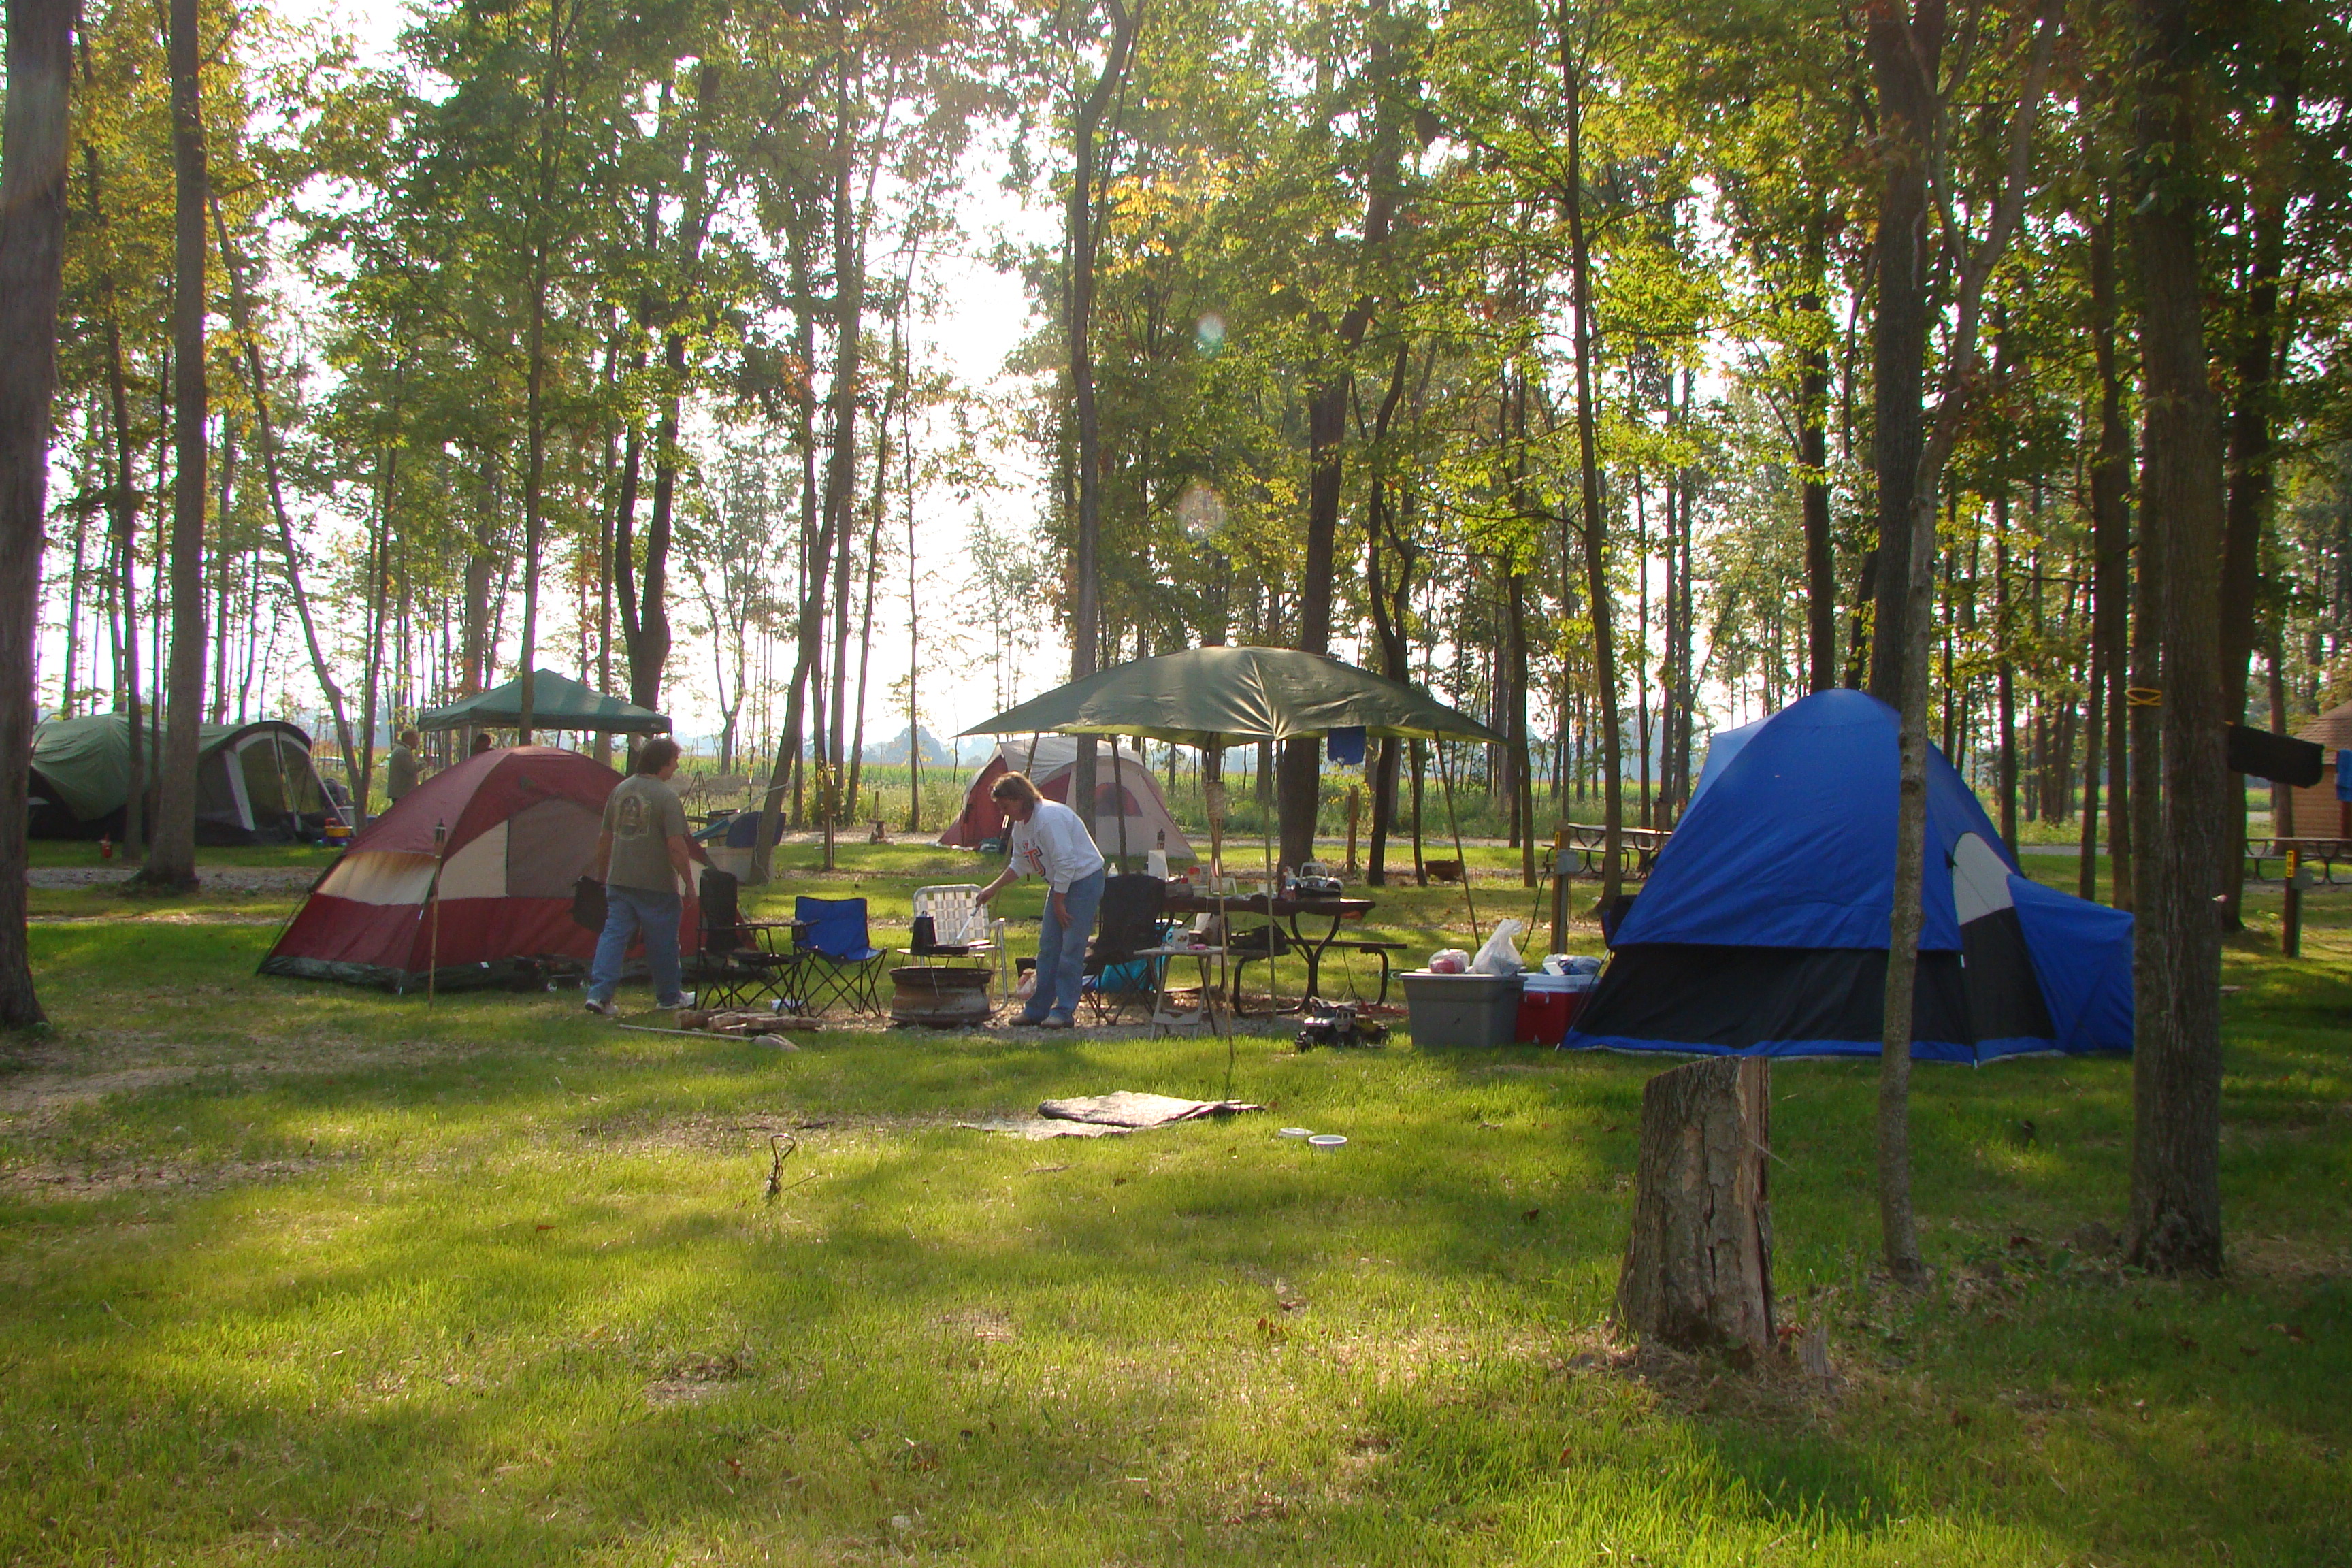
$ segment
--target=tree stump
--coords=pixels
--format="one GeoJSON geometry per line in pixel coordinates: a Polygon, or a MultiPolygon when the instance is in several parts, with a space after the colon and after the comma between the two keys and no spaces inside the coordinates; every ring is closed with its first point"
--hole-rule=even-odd
{"type": "Polygon", "coordinates": [[[1619,1324],[1642,1338],[1683,1349],[1728,1347],[1763,1355],[1774,1345],[1770,1260],[1771,1233],[1767,1191],[1769,1089],[1769,1061],[1759,1058],[1717,1058],[1684,1065],[1650,1079],[1643,1094],[1634,1216],[1615,1302],[1619,1324]]]}

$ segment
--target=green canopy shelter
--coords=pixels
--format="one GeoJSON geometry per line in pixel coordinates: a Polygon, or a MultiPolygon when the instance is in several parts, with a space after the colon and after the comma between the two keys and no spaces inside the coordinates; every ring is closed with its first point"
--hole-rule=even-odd
{"type": "MultiPolygon", "coordinates": [[[[1212,752],[1244,743],[1311,739],[1356,731],[1370,738],[1436,741],[1451,816],[1452,781],[1443,765],[1445,739],[1506,744],[1506,737],[1413,687],[1321,655],[1272,647],[1204,647],[1137,660],[1076,680],[967,730],[964,734],[1059,733],[1143,736],[1212,752]]],[[[1213,791],[1210,802],[1211,866],[1222,869],[1223,810],[1213,791]]],[[[1267,879],[1275,872],[1270,835],[1265,847],[1267,879]]]]}
{"type": "MultiPolygon", "coordinates": [[[[532,721],[535,730],[647,735],[667,733],[671,729],[670,718],[598,691],[542,667],[533,671],[532,721]]],[[[428,731],[476,729],[512,729],[520,724],[520,678],[488,691],[419,714],[415,723],[419,730],[428,731]]]]}
{"type": "Polygon", "coordinates": [[[1415,688],[1324,656],[1289,649],[1244,646],[1202,647],[1137,660],[1071,682],[965,731],[965,735],[1043,733],[1136,735],[1202,749],[1310,738],[1355,729],[1372,738],[1435,740],[1441,737],[1503,744],[1507,738],[1415,688]]]}

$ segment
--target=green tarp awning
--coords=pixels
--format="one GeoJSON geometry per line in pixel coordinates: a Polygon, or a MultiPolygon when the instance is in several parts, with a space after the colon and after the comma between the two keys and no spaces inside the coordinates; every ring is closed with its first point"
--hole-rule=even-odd
{"type": "MultiPolygon", "coordinates": [[[[671,728],[669,717],[599,692],[550,669],[534,670],[532,710],[533,729],[649,734],[667,733],[671,728]]],[[[422,731],[516,728],[520,722],[520,678],[490,690],[420,714],[415,724],[422,731]]]]}
{"type": "Polygon", "coordinates": [[[1442,736],[1500,744],[1506,737],[1410,686],[1321,655],[1260,647],[1213,647],[1154,657],[1109,668],[1057,689],[964,731],[968,734],[1084,733],[1143,736],[1201,748],[1323,736],[1334,731],[1359,729],[1373,738],[1432,739],[1442,736]]]}

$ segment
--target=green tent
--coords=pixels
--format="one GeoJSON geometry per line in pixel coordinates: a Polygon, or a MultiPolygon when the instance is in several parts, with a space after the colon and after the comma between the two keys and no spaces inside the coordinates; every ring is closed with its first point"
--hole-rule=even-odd
{"type": "MultiPolygon", "coordinates": [[[[214,844],[283,841],[316,836],[332,807],[310,758],[309,734],[290,723],[267,720],[245,725],[201,725],[197,768],[197,831],[200,841],[214,844]]],[[[111,713],[44,722],[35,730],[29,783],[28,834],[39,837],[91,837],[121,831],[129,785],[130,731],[127,715],[111,713]]],[[[160,752],[163,738],[142,725],[151,757],[160,752]]],[[[152,798],[154,768],[147,768],[149,798],[152,798]]]]}
{"type": "Polygon", "coordinates": [[[1369,737],[1426,740],[1442,736],[1501,744],[1507,738],[1414,688],[1324,656],[1268,647],[1211,647],[1155,657],[1108,668],[1055,689],[964,731],[968,734],[1085,733],[1142,736],[1202,749],[1323,736],[1334,731],[1361,730],[1369,737]]]}
{"type": "MultiPolygon", "coordinates": [[[[543,667],[534,671],[531,720],[535,730],[651,734],[667,733],[672,727],[669,718],[595,690],[543,667]]],[[[422,731],[452,731],[468,728],[513,729],[520,724],[520,678],[490,690],[420,714],[415,726],[422,731]]]]}

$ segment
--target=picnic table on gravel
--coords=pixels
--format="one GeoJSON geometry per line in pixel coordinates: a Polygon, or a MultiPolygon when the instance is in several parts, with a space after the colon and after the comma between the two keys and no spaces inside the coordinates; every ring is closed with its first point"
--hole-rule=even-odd
{"type": "MultiPolygon", "coordinates": [[[[1284,924],[1288,941],[1306,955],[1307,975],[1302,1001],[1319,999],[1320,966],[1325,952],[1331,948],[1378,954],[1381,963],[1381,997],[1384,1001],[1391,952],[1403,951],[1406,944],[1365,938],[1341,938],[1342,924],[1350,920],[1361,922],[1376,900],[1342,895],[1286,893],[1239,895],[1216,900],[1185,882],[1170,882],[1163,908],[1168,914],[1186,916],[1222,909],[1224,914],[1259,914],[1284,924]],[[1301,920],[1321,920],[1328,922],[1318,935],[1310,935],[1301,929],[1301,920]]],[[[1271,966],[1276,944],[1270,942],[1264,953],[1246,953],[1235,966],[1234,981],[1234,1003],[1238,1012],[1242,969],[1249,960],[1264,956],[1271,966]]]]}

